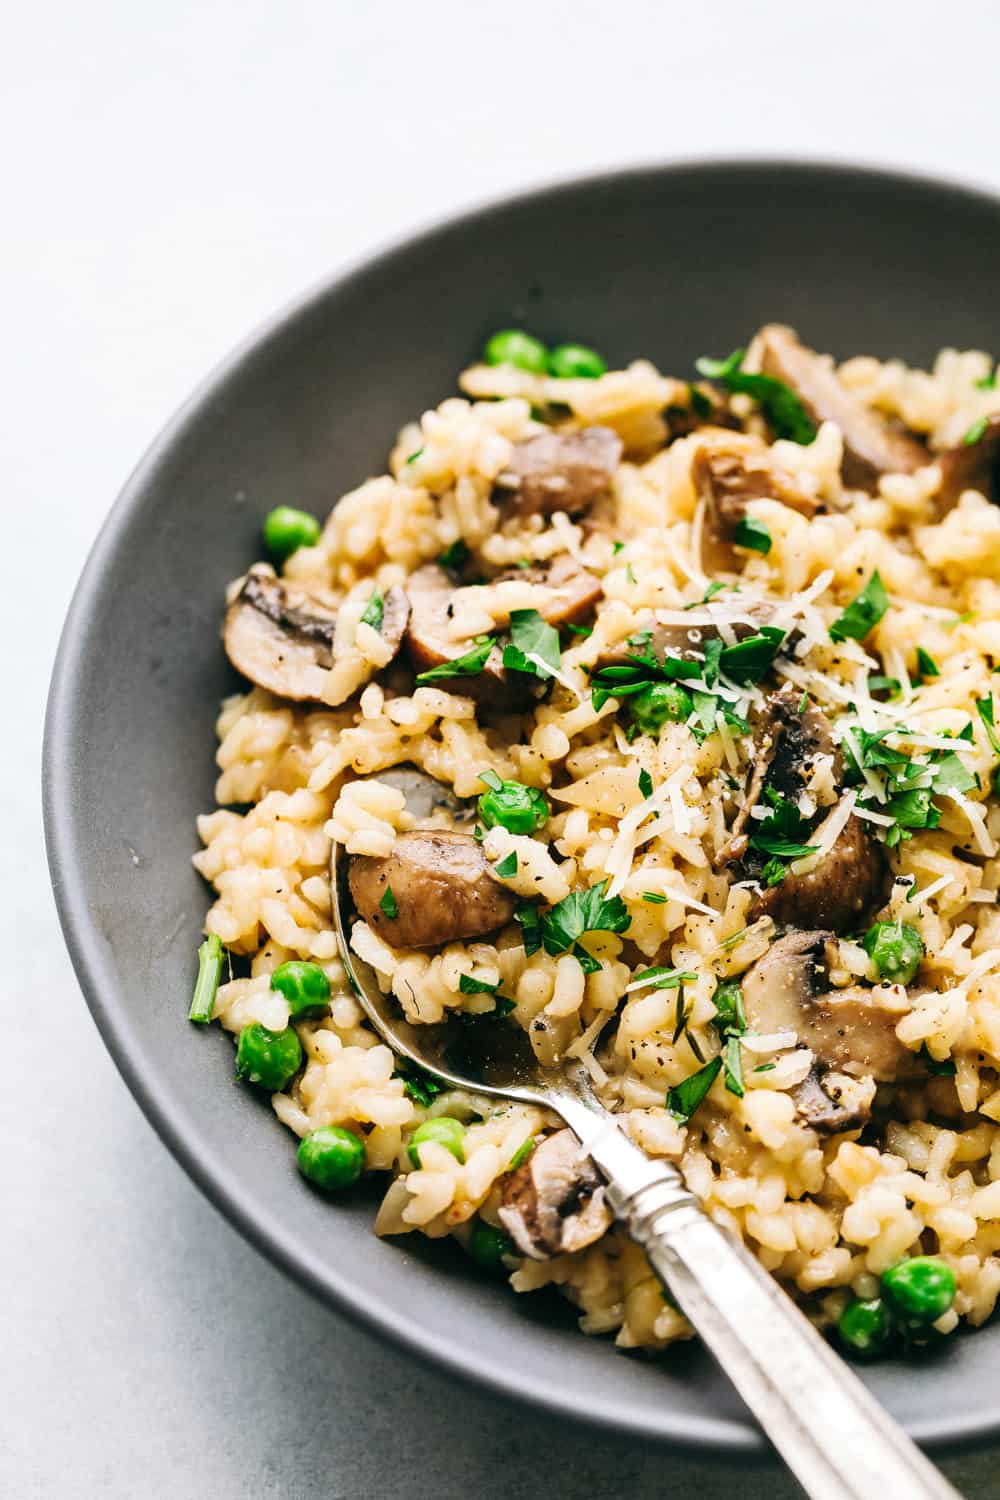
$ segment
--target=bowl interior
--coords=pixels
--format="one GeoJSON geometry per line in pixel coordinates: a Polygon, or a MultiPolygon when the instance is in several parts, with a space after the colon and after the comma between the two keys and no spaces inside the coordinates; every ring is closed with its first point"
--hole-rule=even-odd
{"type": "MultiPolygon", "coordinates": [[[[399,246],[311,298],[243,349],[188,405],[133,476],[92,553],[68,620],[53,683],[46,746],[47,830],[57,899],[77,969],[99,1026],[142,1106],[196,1179],[248,1235],[317,1292],[452,1368],[564,1413],[689,1445],[750,1449],[760,1443],[742,1405],[697,1345],[678,1346],[659,1362],[617,1354],[609,1342],[580,1337],[569,1311],[549,1298],[519,1298],[481,1278],[457,1251],[415,1237],[385,1243],[372,1237],[373,1193],[328,1206],[303,1185],[292,1167],[292,1140],[269,1111],[234,1083],[229,1039],[196,1031],[185,1020],[207,891],[190,867],[196,813],[212,807],[214,724],[219,699],[237,686],[218,643],[223,587],[257,556],[261,516],[282,501],[324,514],[339,494],[382,469],[399,426],[454,391],[455,376],[495,327],[525,325],[550,342],[579,337],[616,363],[647,355],[668,373],[687,373],[698,354],[725,355],[766,319],[790,322],[819,349],[929,360],[941,345],[1000,349],[995,267],[1000,261],[1000,203],[932,182],[850,169],[762,163],[667,167],[587,180],[482,210],[399,246]]],[[[878,1365],[865,1374],[888,1408],[920,1438],[936,1441],[986,1436],[999,1427],[990,1369],[1000,1347],[1000,1330],[952,1341],[932,1366],[878,1365]]]]}

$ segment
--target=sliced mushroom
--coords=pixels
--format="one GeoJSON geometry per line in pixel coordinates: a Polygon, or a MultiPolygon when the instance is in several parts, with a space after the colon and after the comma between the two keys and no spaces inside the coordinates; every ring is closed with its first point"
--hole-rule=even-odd
{"type": "Polygon", "coordinates": [[[896,1037],[896,1025],[909,1009],[903,986],[884,986],[871,990],[856,986],[839,990],[830,988],[830,969],[837,959],[836,935],[830,930],[795,930],[778,939],[742,978],[742,989],[748,1025],[761,1034],[792,1030],[813,1053],[818,1066],[854,1076],[869,1076],[879,1081],[891,1081],[914,1068],[913,1056],[896,1037]]]}
{"type": "MultiPolygon", "coordinates": [[[[443,665],[467,653],[471,643],[452,640],[448,622],[469,596],[467,589],[457,588],[447,572],[435,563],[421,568],[410,576],[407,585],[411,608],[406,644],[411,664],[418,673],[443,665]]],[[[602,592],[600,581],[566,553],[557,555],[551,562],[500,576],[494,584],[513,578],[543,585],[548,592],[539,596],[538,612],[546,622],[555,626],[580,619],[594,607],[602,592]]],[[[503,668],[501,645],[495,645],[479,674],[441,679],[451,690],[464,694],[487,706],[503,710],[523,708],[546,690],[542,680],[523,673],[510,673],[503,668]]],[[[476,594],[481,604],[483,585],[476,585],[476,594]]]]}
{"type": "MultiPolygon", "coordinates": [[[[321,701],[324,687],[333,659],[333,646],[337,615],[337,597],[325,591],[310,589],[278,577],[268,564],[254,564],[228,607],[223,626],[224,647],[234,667],[257,685],[293,701],[321,701]]],[[[380,633],[396,655],[401,645],[409,613],[408,598],[402,589],[394,586],[385,595],[380,633]]]]}
{"type": "Polygon", "coordinates": [[[989,418],[980,437],[973,443],[962,443],[941,452],[937,458],[942,477],[938,494],[943,508],[949,508],[957,502],[964,490],[976,489],[992,501],[1000,501],[1000,413],[989,418]]]}
{"type": "Polygon", "coordinates": [[[352,856],[349,866],[349,885],[355,907],[370,927],[391,946],[405,948],[433,947],[450,942],[481,937],[508,924],[518,901],[497,879],[479,843],[469,834],[438,830],[414,830],[398,836],[388,857],[352,856]],[[385,903],[397,914],[390,917],[382,906],[390,889],[392,900],[385,903]]]}
{"type": "Polygon", "coordinates": [[[519,1249],[530,1258],[540,1260],[581,1250],[601,1237],[613,1220],[605,1199],[605,1185],[570,1129],[561,1130],[545,1138],[522,1165],[502,1180],[502,1201],[497,1214],[519,1249]]]}
{"type": "Polygon", "coordinates": [[[588,615],[596,606],[603,594],[601,580],[581,566],[569,553],[559,553],[548,563],[541,563],[528,568],[511,570],[498,576],[492,581],[518,580],[541,586],[551,591],[550,596],[540,598],[538,612],[546,622],[554,626],[576,623],[588,615]]]}
{"type": "Polygon", "coordinates": [[[793,802],[802,794],[815,769],[820,756],[837,754],[829,719],[815,706],[807,701],[803,707],[801,694],[790,685],[768,696],[754,736],[750,775],[742,805],[734,822],[729,840],[716,857],[717,864],[722,865],[744,857],[747,850],[746,827],[767,786],[793,802]]]}
{"type": "Polygon", "coordinates": [[[497,476],[494,495],[504,510],[524,516],[562,511],[576,515],[606,493],[623,451],[622,439],[610,428],[595,426],[564,434],[549,431],[515,445],[509,465],[497,476]]]}
{"type": "Polygon", "coordinates": [[[759,352],[761,371],[791,386],[816,424],[830,419],[840,428],[844,441],[843,478],[847,486],[875,491],[882,473],[910,473],[932,461],[925,447],[910,434],[895,427],[846,388],[828,361],[800,342],[794,331],[779,324],[762,327],[753,345],[759,352]]]}
{"type": "Polygon", "coordinates": [[[798,1118],[821,1134],[827,1135],[860,1129],[869,1119],[876,1090],[874,1078],[855,1078],[843,1073],[813,1068],[804,1081],[788,1092],[794,1101],[798,1118]]]}
{"type": "Polygon", "coordinates": [[[752,902],[749,915],[751,922],[767,914],[778,924],[785,926],[795,923],[811,926],[821,925],[843,932],[860,926],[887,898],[888,867],[883,846],[870,830],[869,825],[852,815],[829,851],[812,870],[806,873],[787,873],[779,883],[764,890],[752,902]]]}
{"type": "Polygon", "coordinates": [[[701,567],[710,574],[723,570],[735,571],[741,560],[734,549],[734,535],[737,525],[744,518],[749,500],[770,497],[809,519],[823,508],[820,502],[777,465],[767,445],[751,435],[720,432],[708,434],[692,459],[691,477],[697,494],[704,506],[701,534],[701,567]]]}

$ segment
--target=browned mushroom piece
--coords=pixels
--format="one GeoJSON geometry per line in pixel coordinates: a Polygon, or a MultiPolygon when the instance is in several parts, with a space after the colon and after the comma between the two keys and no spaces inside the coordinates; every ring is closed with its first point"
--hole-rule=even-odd
{"type": "Polygon", "coordinates": [[[578,514],[607,492],[623,451],[622,439],[610,427],[594,426],[570,433],[545,432],[515,445],[509,463],[495,481],[495,498],[504,510],[523,516],[561,511],[578,514]]]}
{"type": "Polygon", "coordinates": [[[813,1068],[801,1083],[789,1091],[800,1120],[821,1134],[828,1135],[861,1129],[870,1118],[875,1089],[874,1078],[855,1078],[843,1073],[813,1068]]]}
{"type": "Polygon", "coordinates": [[[779,324],[762,327],[755,340],[762,371],[792,388],[815,423],[831,420],[840,428],[844,441],[843,476],[846,485],[875,492],[882,473],[910,473],[932,461],[925,447],[909,433],[895,427],[846,388],[829,362],[799,341],[794,331],[779,324]]]}
{"type": "Polygon", "coordinates": [[[809,519],[823,508],[821,502],[805,490],[776,464],[767,445],[750,435],[718,432],[699,446],[692,461],[691,476],[697,495],[704,505],[701,538],[701,566],[708,574],[739,569],[741,559],[734,547],[734,533],[751,499],[772,498],[809,519]]]}
{"type": "MultiPolygon", "coordinates": [[[[435,563],[419,568],[408,580],[407,586],[411,609],[405,647],[412,665],[418,673],[438,667],[467,653],[472,643],[452,640],[449,634],[449,620],[469,596],[465,588],[457,587],[447,572],[435,563]]],[[[602,595],[601,581],[578,564],[570,555],[563,552],[547,563],[501,575],[493,583],[514,579],[542,585],[550,592],[539,596],[538,612],[546,622],[555,626],[580,620],[592,610],[602,595]]],[[[542,680],[525,673],[509,672],[503,668],[501,644],[497,644],[491,651],[480,674],[439,679],[450,690],[473,698],[484,706],[504,710],[524,708],[546,690],[542,680]]]]}
{"type": "Polygon", "coordinates": [[[883,846],[863,821],[852,815],[829,851],[808,873],[787,873],[779,883],[763,890],[751,904],[749,916],[752,922],[767,914],[779,925],[803,924],[828,926],[840,932],[861,926],[887,898],[888,867],[883,846]]]}
{"type": "Polygon", "coordinates": [[[972,444],[964,442],[942,451],[937,457],[942,477],[938,494],[943,509],[947,509],[954,505],[966,489],[978,490],[991,500],[1000,502],[1000,413],[987,419],[981,435],[972,444]]]}
{"type": "MultiPolygon", "coordinates": [[[[278,695],[296,701],[321,701],[324,685],[333,660],[332,650],[337,616],[337,597],[319,589],[309,589],[288,580],[278,578],[270,566],[262,563],[253,565],[227,610],[223,628],[224,647],[233,666],[254,683],[278,695]]],[[[396,586],[385,593],[380,633],[396,654],[401,645],[409,613],[407,595],[396,586]]]]}
{"type": "Polygon", "coordinates": [[[575,623],[589,615],[603,596],[601,580],[585,569],[568,553],[559,553],[552,560],[526,568],[513,569],[497,576],[492,582],[516,580],[542,586],[552,591],[551,596],[540,598],[538,612],[547,623],[556,626],[575,623]]]}
{"type": "Polygon", "coordinates": [[[605,1200],[605,1186],[571,1130],[563,1129],[543,1139],[520,1167],[502,1179],[501,1202],[497,1215],[520,1251],[536,1261],[583,1249],[601,1237],[609,1227],[613,1218],[605,1200]]]}
{"type": "Polygon", "coordinates": [[[803,704],[801,693],[790,685],[769,695],[755,731],[750,773],[743,801],[726,844],[716,857],[716,864],[723,865],[744,857],[747,849],[747,825],[767,786],[793,802],[800,796],[816,768],[820,756],[833,755],[835,775],[839,772],[839,758],[829,721],[824,713],[809,701],[803,704]]]}
{"type": "Polygon", "coordinates": [[[387,857],[351,856],[349,867],[349,885],[355,908],[371,928],[391,946],[403,948],[433,947],[458,940],[478,938],[498,930],[511,920],[518,899],[496,879],[479,843],[469,834],[442,830],[415,830],[399,835],[387,857]],[[390,916],[383,907],[388,889],[393,899],[385,903],[397,914],[390,916]]]}
{"type": "MultiPolygon", "coordinates": [[[[761,1035],[790,1031],[814,1054],[819,1085],[835,1105],[837,1081],[827,1077],[831,1072],[853,1078],[869,1077],[883,1083],[919,1073],[920,1064],[896,1037],[896,1026],[909,1009],[903,986],[830,988],[830,970],[837,957],[836,936],[831,930],[793,930],[775,942],[741,979],[748,1026],[761,1035]]],[[[811,1085],[799,1085],[803,1113],[823,1114],[827,1112],[811,1085]]],[[[843,1086],[842,1101],[851,1111],[863,1110],[863,1097],[843,1086]]]]}

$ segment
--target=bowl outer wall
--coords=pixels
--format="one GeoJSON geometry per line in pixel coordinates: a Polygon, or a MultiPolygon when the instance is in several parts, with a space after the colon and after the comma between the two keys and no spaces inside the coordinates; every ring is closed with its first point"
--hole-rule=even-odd
{"type": "MultiPolygon", "coordinates": [[[[978,192],[904,174],[803,162],[716,162],[644,168],[574,181],[479,209],[399,244],[321,288],[246,342],[196,394],[153,446],[125,488],[91,551],[65,624],[50,692],[44,759],[46,834],[55,895],[73,961],[97,1025],[137,1100],[183,1166],[243,1233],[319,1297],[452,1371],[565,1416],[718,1455],[763,1450],[741,1402],[699,1346],[677,1346],[657,1363],[616,1353],[607,1341],[582,1339],[565,1309],[485,1282],[453,1247],[410,1238],[383,1243],[372,1236],[373,1190],[331,1206],[306,1189],[291,1166],[291,1142],[265,1106],[233,1081],[229,1040],[183,1024],[207,896],[191,865],[194,816],[213,807],[213,725],[220,697],[239,686],[217,642],[224,584],[258,555],[260,519],[273,504],[288,501],[323,515],[337,496],[383,468],[398,427],[454,390],[454,377],[495,327],[524,324],[550,342],[580,337],[617,364],[645,355],[669,372],[688,370],[699,353],[725,354],[763,320],[782,319],[839,356],[861,351],[926,362],[940,346],[1000,348],[1000,313],[991,294],[1000,257],[1000,201],[978,192]]],[[[991,1377],[1000,1331],[955,1339],[923,1369],[895,1362],[872,1367],[864,1375],[892,1413],[924,1444],[964,1444],[1000,1433],[991,1377]]]]}

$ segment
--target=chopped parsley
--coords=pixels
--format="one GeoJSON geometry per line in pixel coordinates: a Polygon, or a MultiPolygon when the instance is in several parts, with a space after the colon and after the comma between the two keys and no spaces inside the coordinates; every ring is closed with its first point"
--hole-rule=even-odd
{"type": "Polygon", "coordinates": [[[711,417],[713,412],[712,402],[708,395],[697,387],[694,383],[689,382],[688,387],[689,402],[692,410],[700,419],[705,420],[711,417]]]}
{"type": "Polygon", "coordinates": [[[391,886],[387,885],[384,893],[379,903],[380,910],[390,919],[395,919],[398,914],[398,906],[394,895],[391,886]]]}
{"type": "Polygon", "coordinates": [[[709,583],[704,593],[700,599],[689,603],[683,606],[684,611],[689,611],[694,609],[709,602],[720,592],[725,590],[729,585],[718,580],[715,580],[709,583]]]}
{"type": "Polygon", "coordinates": [[[626,565],[626,576],[627,580],[630,584],[635,585],[637,581],[632,565],[630,563],[626,565]]]}
{"type": "Polygon", "coordinates": [[[651,774],[644,768],[639,771],[638,782],[639,790],[644,799],[648,799],[652,794],[654,789],[651,774]]]}
{"type": "Polygon", "coordinates": [[[625,544],[623,541],[618,540],[613,543],[613,555],[617,556],[624,550],[625,544]]]}
{"type": "MultiPolygon", "coordinates": [[[[843,742],[847,769],[847,780],[856,784],[865,779],[862,771],[874,772],[881,781],[885,800],[867,799],[859,803],[860,809],[876,811],[893,819],[892,825],[878,831],[888,847],[893,848],[919,830],[937,828],[941,815],[933,800],[934,794],[960,794],[976,785],[976,779],[954,751],[937,750],[923,761],[912,760],[904,751],[887,745],[886,736],[902,730],[902,725],[876,732],[852,729],[852,738],[843,742]]],[[[956,738],[967,743],[972,724],[956,738]]]]}
{"type": "Polygon", "coordinates": [[[989,424],[988,418],[983,416],[969,427],[963,436],[962,441],[963,446],[973,446],[980,442],[985,435],[989,424]]]}
{"type": "Polygon", "coordinates": [[[764,795],[770,804],[770,810],[764,818],[756,821],[748,841],[751,848],[772,858],[787,860],[802,858],[816,852],[818,846],[810,845],[804,842],[807,823],[795,804],[772,788],[765,786],[764,795]]]}
{"type": "Polygon", "coordinates": [[[495,874],[502,879],[510,878],[516,875],[518,871],[518,857],[516,851],[512,851],[494,866],[495,874]]]}
{"type": "Polygon", "coordinates": [[[870,675],[866,681],[870,693],[885,692],[891,697],[897,696],[901,689],[901,683],[899,679],[883,675],[870,675]]]}
{"type": "Polygon", "coordinates": [[[721,1055],[714,1058],[697,1072],[686,1079],[680,1084],[670,1089],[667,1094],[666,1107],[678,1123],[686,1124],[701,1104],[722,1068],[722,1059],[721,1055]]]}
{"type": "Polygon", "coordinates": [[[464,655],[451,659],[417,675],[415,681],[419,685],[460,676],[471,676],[479,674],[483,669],[495,642],[492,636],[481,636],[476,638],[474,647],[464,655]]]}
{"type": "Polygon", "coordinates": [[[564,623],[564,628],[572,634],[584,638],[589,637],[592,633],[592,627],[586,626],[582,626],[568,621],[564,623]]]}
{"type": "Polygon", "coordinates": [[[510,617],[511,642],[504,647],[503,664],[505,668],[528,673],[546,679],[558,673],[561,661],[558,632],[534,609],[512,610],[510,617]]]}
{"type": "Polygon", "coordinates": [[[405,460],[405,464],[409,465],[413,463],[422,456],[425,450],[426,449],[422,446],[410,454],[405,460]]]}
{"type": "Polygon", "coordinates": [[[997,385],[997,372],[996,367],[991,373],[975,382],[976,388],[985,390],[996,389],[997,385]]]}
{"type": "Polygon", "coordinates": [[[877,569],[861,591],[831,626],[829,632],[830,640],[836,643],[850,638],[861,642],[882,618],[889,607],[889,599],[877,569]]]}
{"type": "Polygon", "coordinates": [[[742,1068],[741,1043],[739,1035],[730,1035],[726,1041],[724,1053],[724,1081],[726,1089],[738,1097],[743,1097],[745,1092],[742,1068]]]}
{"type": "Polygon", "coordinates": [[[529,1136],[515,1152],[512,1156],[509,1163],[508,1170],[512,1171],[515,1170],[528,1160],[535,1147],[535,1139],[529,1136]]]}
{"type": "Polygon", "coordinates": [[[772,545],[772,536],[766,524],[750,516],[743,516],[734,528],[733,539],[736,546],[759,553],[766,556],[770,552],[772,545]]]}
{"type": "Polygon", "coordinates": [[[668,898],[664,894],[650,891],[642,892],[642,900],[653,905],[666,904],[668,898]]]}
{"type": "Polygon", "coordinates": [[[492,983],[478,979],[470,975],[462,973],[459,978],[459,993],[470,995],[485,993],[495,995],[499,987],[499,982],[492,983]]]}
{"type": "Polygon", "coordinates": [[[917,646],[916,651],[916,662],[919,675],[924,679],[932,678],[940,676],[940,669],[934,659],[922,646],[917,646]]]}
{"type": "Polygon", "coordinates": [[[954,1060],[950,1058],[940,1061],[933,1058],[924,1041],[917,1055],[923,1059],[927,1067],[928,1072],[933,1076],[939,1076],[952,1077],[956,1075],[957,1069],[954,1060]]]}
{"type": "Polygon", "coordinates": [[[380,590],[375,587],[360,618],[359,623],[369,625],[376,631],[380,631],[383,619],[384,609],[384,599],[380,590]]]}
{"type": "Polygon", "coordinates": [[[579,944],[578,939],[590,932],[604,931],[614,933],[624,932],[630,924],[631,918],[621,897],[605,898],[604,893],[609,882],[606,878],[586,891],[575,891],[541,915],[539,923],[540,940],[547,953],[553,956],[572,950],[586,972],[594,972],[599,965],[579,944]]]}
{"type": "Polygon", "coordinates": [[[438,562],[441,567],[453,571],[458,571],[463,567],[470,557],[470,551],[464,540],[460,538],[450,544],[438,557],[438,562]]]}
{"type": "Polygon", "coordinates": [[[403,1079],[405,1093],[414,1102],[424,1108],[429,1107],[435,1098],[444,1092],[446,1086],[414,1064],[401,1062],[391,1076],[403,1079]]]}
{"type": "Polygon", "coordinates": [[[741,686],[756,684],[765,676],[773,663],[785,638],[786,632],[775,627],[763,626],[760,631],[745,638],[732,646],[724,647],[719,655],[718,664],[722,673],[741,686]]]}
{"type": "Polygon", "coordinates": [[[969,611],[956,616],[952,619],[943,622],[943,628],[950,630],[969,622],[976,618],[975,611],[969,611]]]}
{"type": "Polygon", "coordinates": [[[968,770],[955,752],[944,752],[935,766],[931,788],[936,793],[963,793],[977,785],[976,777],[968,770]]]}
{"type": "Polygon", "coordinates": [[[676,988],[687,982],[692,982],[698,978],[694,972],[684,971],[664,966],[657,966],[642,972],[635,976],[633,984],[658,990],[676,988]]]}
{"type": "Polygon", "coordinates": [[[712,998],[716,1009],[716,1014],[711,1023],[722,1035],[741,1035],[747,1030],[747,1023],[741,985],[735,980],[719,982],[712,998]]]}
{"type": "Polygon", "coordinates": [[[522,930],[522,937],[525,955],[529,957],[540,949],[542,945],[541,926],[541,919],[538,906],[531,902],[526,902],[515,909],[514,916],[522,930]]]}
{"type": "Polygon", "coordinates": [[[811,445],[816,435],[816,427],[802,402],[793,389],[784,382],[768,375],[743,371],[742,366],[746,351],[738,348],[725,361],[702,357],[695,361],[696,368],[702,376],[719,382],[729,393],[749,395],[757,401],[778,437],[789,439],[802,445],[811,445]]]}

